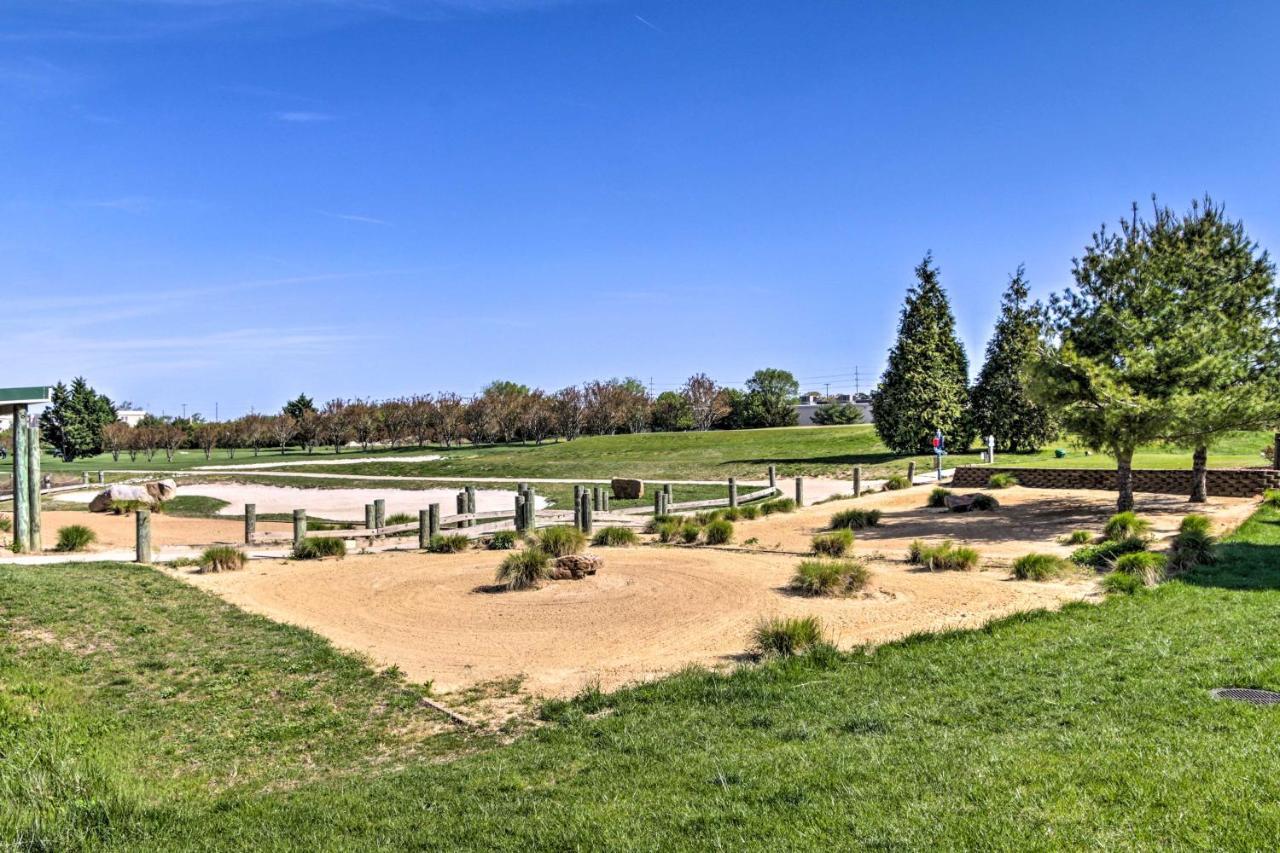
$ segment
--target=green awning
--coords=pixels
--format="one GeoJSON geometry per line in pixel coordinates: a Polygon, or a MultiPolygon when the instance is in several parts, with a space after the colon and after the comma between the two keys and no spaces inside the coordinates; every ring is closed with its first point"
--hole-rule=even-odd
{"type": "Polygon", "coordinates": [[[11,412],[14,406],[21,405],[43,404],[50,401],[52,388],[48,386],[33,386],[29,387],[0,388],[0,412],[11,412]]]}

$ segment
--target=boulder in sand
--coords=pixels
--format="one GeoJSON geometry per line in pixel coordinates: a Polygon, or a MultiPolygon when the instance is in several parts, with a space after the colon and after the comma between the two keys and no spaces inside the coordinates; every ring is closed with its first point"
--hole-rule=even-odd
{"type": "Polygon", "coordinates": [[[554,580],[577,580],[596,573],[603,564],[603,560],[599,556],[589,555],[575,555],[562,556],[556,559],[551,570],[550,577],[554,580]]]}
{"type": "Polygon", "coordinates": [[[153,506],[156,500],[148,491],[145,486],[118,483],[111,485],[94,497],[89,506],[90,512],[112,512],[114,502],[119,501],[139,502],[146,506],[153,506]]]}
{"type": "Polygon", "coordinates": [[[170,478],[165,480],[155,481],[144,484],[144,487],[149,495],[157,502],[161,502],[169,500],[175,496],[177,491],[176,482],[170,478]]]}
{"type": "Polygon", "coordinates": [[[638,479],[616,478],[611,480],[612,495],[614,499],[638,499],[644,497],[644,488],[643,481],[638,479]]]}

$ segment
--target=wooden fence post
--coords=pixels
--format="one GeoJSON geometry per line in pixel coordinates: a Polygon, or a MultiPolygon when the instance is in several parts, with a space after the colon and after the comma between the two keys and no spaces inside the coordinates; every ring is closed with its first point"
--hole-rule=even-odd
{"type": "Polygon", "coordinates": [[[97,484],[101,485],[105,484],[105,472],[100,469],[97,473],[97,484]]]}
{"type": "Polygon", "coordinates": [[[253,544],[256,531],[256,504],[245,504],[244,509],[244,542],[247,546],[253,544]]]}
{"type": "Polygon", "coordinates": [[[418,519],[419,525],[418,533],[419,549],[426,550],[430,536],[429,531],[430,525],[429,514],[429,510],[420,510],[418,519]]]}
{"type": "Polygon", "coordinates": [[[467,512],[473,514],[476,512],[476,489],[474,485],[467,485],[465,488],[467,499],[467,512]]]}
{"type": "MultiPolygon", "coordinates": [[[[456,496],[456,508],[457,514],[462,515],[467,512],[467,500],[465,491],[460,491],[456,496]]],[[[468,526],[466,522],[460,522],[458,527],[464,527],[468,526]]]]}
{"type": "Polygon", "coordinates": [[[738,508],[738,496],[736,483],[736,479],[731,476],[728,480],[729,508],[734,509],[738,508]]]}
{"type": "Polygon", "coordinates": [[[136,559],[137,563],[149,564],[152,558],[151,551],[151,529],[150,525],[151,515],[150,509],[138,509],[136,513],[135,521],[136,531],[136,559]]]}
{"type": "Polygon", "coordinates": [[[376,519],[374,505],[368,502],[365,506],[365,529],[372,530],[376,528],[376,519]]]}
{"type": "Polygon", "coordinates": [[[776,466],[771,463],[768,467],[768,477],[769,485],[772,489],[777,487],[776,476],[776,466]]]}
{"type": "Polygon", "coordinates": [[[853,471],[853,483],[854,497],[860,497],[862,489],[861,482],[861,470],[860,466],[854,466],[853,471]]]}
{"type": "Polygon", "coordinates": [[[293,512],[293,543],[295,547],[306,537],[307,529],[307,515],[305,509],[295,509],[293,512]]]}
{"type": "Polygon", "coordinates": [[[602,506],[604,512],[608,512],[610,508],[610,494],[608,490],[602,490],[602,506]]]}
{"type": "Polygon", "coordinates": [[[537,530],[536,505],[536,491],[534,487],[530,486],[525,491],[526,502],[525,507],[526,518],[525,529],[529,532],[537,530]]]}
{"type": "Polygon", "coordinates": [[[654,511],[655,515],[663,515],[663,500],[665,493],[659,489],[654,492],[654,511]]]}
{"type": "Polygon", "coordinates": [[[433,503],[429,505],[428,513],[429,529],[428,531],[429,538],[433,538],[439,535],[440,531],[440,503],[433,503]]]}
{"type": "Polygon", "coordinates": [[[594,486],[592,489],[592,497],[593,511],[602,511],[602,490],[600,486],[594,486]]]}
{"type": "Polygon", "coordinates": [[[908,461],[907,478],[910,485],[914,485],[915,477],[915,461],[908,461]]]}
{"type": "Polygon", "coordinates": [[[582,514],[581,510],[582,504],[582,492],[581,487],[575,486],[575,496],[573,500],[574,524],[575,528],[581,530],[582,524],[582,514]]]}
{"type": "Polygon", "coordinates": [[[82,471],[82,485],[86,486],[90,485],[90,475],[88,471],[82,471]]]}
{"type": "Polygon", "coordinates": [[[936,479],[939,483],[941,479],[942,463],[942,458],[941,454],[935,455],[935,465],[936,479]]]}
{"type": "Polygon", "coordinates": [[[523,532],[525,523],[525,515],[526,499],[524,494],[517,494],[514,498],[514,526],[517,533],[523,532]]]}
{"type": "Polygon", "coordinates": [[[379,529],[385,526],[385,517],[386,519],[385,508],[386,504],[385,499],[375,499],[374,504],[374,515],[375,527],[379,529]]]}
{"type": "Polygon", "coordinates": [[[795,479],[795,501],[798,507],[802,507],[804,504],[803,481],[803,477],[797,476],[795,479]]]}
{"type": "Polygon", "coordinates": [[[592,508],[589,496],[584,493],[581,499],[581,530],[585,535],[590,536],[592,532],[593,523],[592,512],[592,508]]]}

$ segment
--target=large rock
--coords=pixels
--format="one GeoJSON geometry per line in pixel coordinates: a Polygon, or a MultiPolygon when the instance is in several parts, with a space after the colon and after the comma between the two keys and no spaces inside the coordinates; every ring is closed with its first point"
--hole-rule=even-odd
{"type": "Polygon", "coordinates": [[[156,501],[145,486],[116,483],[109,486],[94,498],[89,505],[89,511],[94,512],[107,512],[112,511],[114,501],[136,501],[148,507],[153,506],[156,501]]]}
{"type": "Polygon", "coordinates": [[[144,484],[144,487],[149,495],[157,502],[168,501],[176,495],[177,489],[176,481],[170,479],[155,481],[144,484]]]}
{"type": "Polygon", "coordinates": [[[636,499],[644,497],[644,486],[643,481],[638,479],[614,478],[611,482],[612,494],[614,499],[636,499]]]}
{"type": "Polygon", "coordinates": [[[588,575],[594,575],[604,563],[600,557],[591,555],[566,555],[556,559],[551,570],[550,577],[554,580],[582,579],[588,575]]]}
{"type": "Polygon", "coordinates": [[[944,504],[951,512],[968,512],[973,510],[986,511],[994,510],[999,508],[999,503],[995,498],[984,493],[975,493],[964,495],[947,495],[944,499],[944,504]]]}

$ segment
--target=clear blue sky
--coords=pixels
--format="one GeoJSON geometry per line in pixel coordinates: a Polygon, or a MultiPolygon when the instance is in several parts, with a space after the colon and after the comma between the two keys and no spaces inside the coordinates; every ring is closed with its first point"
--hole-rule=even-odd
{"type": "Polygon", "coordinates": [[[1176,208],[1209,191],[1266,246],[1280,247],[1279,117],[1275,43],[1280,11],[1276,3],[557,2],[503,0],[6,0],[0,20],[0,281],[6,302],[4,386],[85,377],[111,395],[172,413],[276,409],[288,395],[381,397],[449,389],[470,393],[497,377],[553,388],[591,378],[630,374],[670,389],[697,370],[737,384],[759,366],[787,367],[811,388],[849,389],[855,365],[865,377],[881,371],[913,265],[933,249],[976,372],[1008,273],[1025,261],[1037,297],[1069,284],[1070,263],[1095,228],[1155,193],[1176,208]]]}

